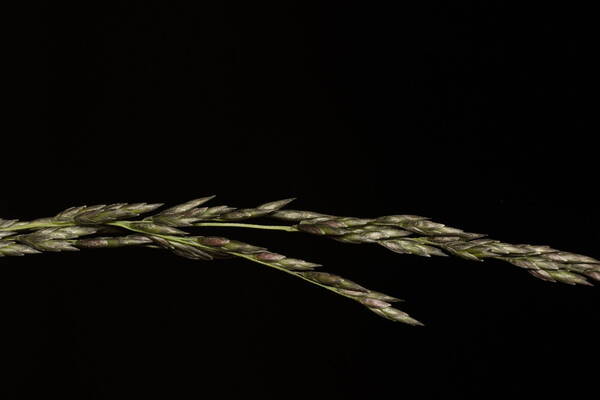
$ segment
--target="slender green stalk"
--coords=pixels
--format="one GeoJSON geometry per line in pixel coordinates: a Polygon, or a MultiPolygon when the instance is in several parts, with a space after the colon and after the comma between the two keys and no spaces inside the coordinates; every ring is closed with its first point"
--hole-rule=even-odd
{"type": "Polygon", "coordinates": [[[236,227],[256,229],[271,230],[277,230],[291,232],[299,232],[298,228],[294,226],[274,225],[244,224],[246,223],[233,223],[211,222],[205,222],[203,223],[197,223],[192,226],[199,227],[236,227]]]}

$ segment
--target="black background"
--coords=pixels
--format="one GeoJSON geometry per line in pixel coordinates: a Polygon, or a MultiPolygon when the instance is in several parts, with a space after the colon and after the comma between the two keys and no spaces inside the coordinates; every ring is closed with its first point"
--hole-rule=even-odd
{"type": "MultiPolygon", "coordinates": [[[[541,244],[598,257],[597,152],[591,138],[599,130],[591,108],[594,97],[590,10],[571,5],[531,7],[505,2],[328,2],[195,2],[121,1],[32,7],[17,15],[6,49],[5,127],[0,152],[3,161],[1,217],[28,219],[51,215],[70,206],[117,202],[180,202],[206,195],[219,195],[211,204],[250,207],[279,198],[298,197],[292,208],[363,217],[405,213],[423,215],[446,224],[514,243],[541,244]]],[[[42,394],[77,399],[241,397],[288,398],[327,396],[334,398],[480,398],[557,394],[582,399],[598,382],[598,288],[568,286],[539,281],[510,264],[398,255],[373,246],[354,246],[320,238],[240,230],[226,234],[292,256],[323,263],[329,270],[407,300],[402,307],[428,326],[416,328],[383,320],[354,303],[242,259],[201,263],[145,249],[110,250],[1,259],[0,286],[1,303],[3,385],[9,399],[29,399],[42,394]]]]}

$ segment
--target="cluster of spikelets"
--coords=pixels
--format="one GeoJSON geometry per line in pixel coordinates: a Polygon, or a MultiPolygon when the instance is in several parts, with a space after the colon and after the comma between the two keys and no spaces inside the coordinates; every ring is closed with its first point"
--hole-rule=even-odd
{"type": "Polygon", "coordinates": [[[193,200],[164,210],[142,219],[134,219],[159,209],[163,204],[133,203],[72,207],[53,217],[26,221],[0,219],[0,256],[16,256],[45,252],[74,251],[86,248],[107,248],[131,246],[162,248],[189,259],[207,260],[239,257],[280,270],[360,303],[379,316],[413,325],[423,324],[393,306],[399,299],[364,287],[352,281],[330,273],[315,271],[319,264],[285,256],[254,245],[222,237],[193,235],[182,229],[206,226],[229,226],[299,232],[328,237],[341,242],[358,244],[369,243],[380,245],[394,252],[428,257],[453,255],[471,260],[482,261],[486,258],[499,259],[525,269],[538,278],[555,282],[590,285],[589,279],[600,281],[600,261],[587,256],[555,250],[550,247],[507,243],[487,238],[482,234],[470,233],[434,222],[424,217],[412,215],[394,215],[375,218],[357,218],[328,215],[307,211],[281,209],[294,199],[288,199],[266,203],[254,208],[234,208],[226,206],[202,206],[215,196],[210,196],[193,200]],[[259,225],[238,222],[258,217],[267,217],[287,222],[289,225],[259,225]]]}

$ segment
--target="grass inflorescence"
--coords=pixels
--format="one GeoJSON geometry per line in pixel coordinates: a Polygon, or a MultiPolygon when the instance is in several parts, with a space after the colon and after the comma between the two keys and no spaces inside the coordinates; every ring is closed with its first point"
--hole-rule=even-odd
{"type": "Polygon", "coordinates": [[[544,280],[569,284],[592,285],[590,281],[600,281],[600,261],[588,256],[556,250],[546,246],[507,243],[487,238],[484,234],[464,232],[416,215],[392,215],[375,218],[360,218],[328,215],[310,211],[283,209],[293,198],[266,203],[253,208],[237,208],[226,206],[204,206],[213,196],[200,198],[158,211],[164,204],[130,203],[73,207],[59,213],[55,216],[27,221],[0,219],[0,256],[19,256],[49,252],[76,251],[83,249],[111,248],[128,246],[160,248],[189,259],[209,261],[217,259],[241,258],[273,268],[358,302],[373,312],[385,318],[413,325],[423,324],[394,306],[400,299],[367,288],[335,274],[318,271],[320,264],[285,256],[255,245],[220,236],[199,236],[192,233],[203,227],[263,229],[323,236],[344,243],[378,245],[397,253],[424,256],[455,256],[474,261],[483,261],[488,258],[501,260],[527,270],[531,275],[544,280]],[[276,226],[243,222],[258,217],[280,220],[276,226]]]}

